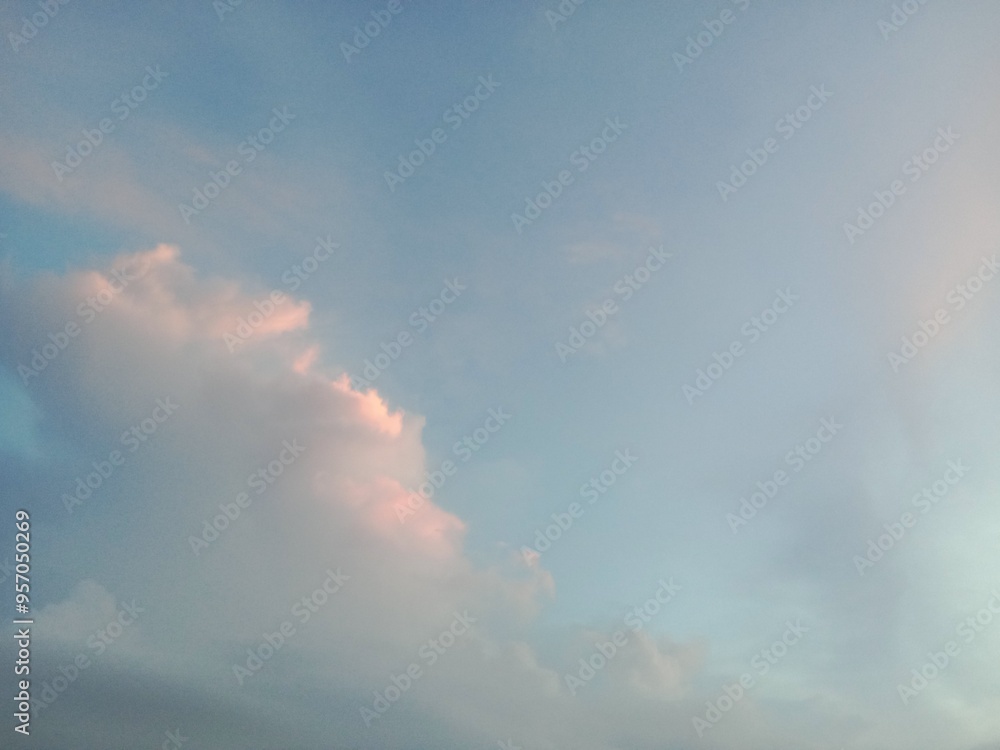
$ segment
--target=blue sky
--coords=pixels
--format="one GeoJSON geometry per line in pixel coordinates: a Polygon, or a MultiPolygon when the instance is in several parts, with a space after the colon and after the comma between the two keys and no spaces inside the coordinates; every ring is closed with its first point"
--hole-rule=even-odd
{"type": "Polygon", "coordinates": [[[21,507],[33,515],[33,605],[38,611],[35,693],[80,651],[95,665],[35,717],[29,747],[151,745],[179,726],[192,747],[496,747],[499,741],[527,748],[985,748],[999,737],[993,669],[1000,633],[986,626],[918,696],[904,702],[898,686],[991,598],[996,567],[997,294],[992,284],[997,248],[997,8],[991,3],[583,2],[557,23],[558,3],[243,3],[225,10],[210,3],[10,4],[0,14],[4,42],[0,94],[0,394],[5,518],[21,507]],[[323,580],[330,565],[352,578],[247,685],[234,678],[233,665],[323,580]],[[362,711],[419,652],[419,645],[467,608],[479,614],[476,627],[383,715],[365,722],[362,711]],[[664,579],[682,588],[581,691],[565,679],[664,579]],[[189,541],[297,436],[308,448],[202,553],[189,541]],[[791,623],[810,629],[711,729],[694,722],[791,623]],[[80,507],[61,500],[145,418],[156,429],[80,507]],[[86,640],[134,598],[149,610],[99,659],[86,640]],[[447,460],[457,469],[410,518],[399,519],[400,503],[447,460]],[[917,521],[870,568],[856,561],[907,510],[917,521]],[[789,481],[734,532],[741,501],[782,470],[789,481]],[[578,516],[536,560],[521,552],[575,502],[578,516]],[[81,330],[35,373],[32,357],[71,321],[81,330]],[[562,190],[527,226],[512,219],[562,176],[562,190]],[[364,369],[403,334],[408,342],[368,385],[364,369]],[[68,172],[53,168],[90,133],[101,141],[68,172]],[[890,359],[923,334],[941,309],[935,333],[902,366],[890,359]],[[591,505],[580,487],[608,470],[615,483],[591,505]],[[938,480],[948,491],[924,514],[912,497],[938,480]],[[346,60],[343,45],[381,17],[380,32],[346,60]],[[217,174],[224,185],[202,210],[182,212],[217,174]],[[233,350],[225,341],[262,305],[267,311],[233,350]],[[145,269],[120,290],[109,279],[124,266],[145,269]],[[160,423],[150,413],[169,395],[180,409],[160,423]],[[88,320],[77,306],[102,293],[108,301],[88,320]],[[637,458],[619,475],[610,469],[619,450],[637,458]],[[972,467],[952,484],[943,478],[954,460],[972,467]],[[583,346],[558,349],[596,318],[583,346]],[[491,432],[490,409],[513,415],[491,432]],[[393,182],[401,158],[421,163],[393,182]],[[261,302],[276,290],[288,296],[271,309],[261,302]],[[859,234],[859,213],[880,213],[859,234]],[[483,437],[473,454],[454,446],[483,437]],[[669,258],[646,267],[652,248],[669,258]]]}

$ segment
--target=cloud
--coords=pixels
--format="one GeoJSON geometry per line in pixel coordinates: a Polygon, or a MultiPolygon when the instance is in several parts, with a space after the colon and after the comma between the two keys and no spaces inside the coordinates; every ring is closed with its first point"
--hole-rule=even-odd
{"type": "MultiPolygon", "coordinates": [[[[0,363],[12,374],[71,320],[81,331],[21,388],[20,400],[31,402],[38,448],[48,460],[14,458],[39,527],[60,546],[45,546],[39,576],[78,580],[40,603],[39,623],[52,638],[37,666],[40,680],[49,680],[80,651],[83,640],[112,622],[122,604],[135,600],[144,608],[141,620],[99,654],[88,649],[93,664],[45,713],[38,739],[59,745],[86,716],[112,718],[123,678],[143,688],[128,700],[134,716],[152,715],[168,705],[183,714],[162,717],[202,743],[220,747],[328,746],[332,736],[347,748],[407,748],[414,725],[436,746],[455,748],[510,739],[526,747],[632,748],[683,747],[696,740],[691,722],[737,673],[703,672],[711,644],[701,638],[686,642],[649,629],[636,632],[594,680],[574,694],[565,679],[612,631],[585,625],[569,629],[555,646],[538,616],[557,591],[552,573],[513,550],[497,564],[477,565],[465,550],[468,522],[429,500],[402,524],[395,510],[425,478],[424,418],[390,404],[374,389],[358,392],[309,330],[309,302],[288,298],[262,312],[268,291],[198,274],[173,246],[113,258],[107,267],[19,281],[8,268],[0,272],[0,314],[8,323],[0,337],[0,363]],[[62,498],[117,450],[123,460],[70,512],[62,498]],[[225,339],[256,310],[261,321],[232,353],[225,339]],[[451,631],[456,618],[469,618],[471,627],[451,631]],[[192,711],[179,696],[192,697],[203,710],[192,711]],[[164,398],[177,409],[161,420],[164,398]]],[[[800,736],[787,728],[807,692],[795,681],[807,675],[792,658],[712,732],[719,747],[737,747],[747,740],[780,748],[799,746],[800,736]]],[[[868,709],[834,693],[810,704],[810,726],[855,727],[873,720],[868,709]]],[[[132,744],[149,741],[138,719],[120,730],[132,744]]]]}
{"type": "Polygon", "coordinates": [[[89,635],[104,627],[115,618],[117,611],[116,597],[98,583],[90,579],[84,579],[77,584],[68,598],[56,603],[47,605],[38,612],[36,617],[47,638],[54,639],[77,645],[89,635]]]}
{"type": "MultiPolygon", "coordinates": [[[[504,691],[526,697],[509,703],[507,711],[530,711],[527,699],[565,702],[558,673],[521,637],[553,590],[551,574],[514,556],[500,567],[478,568],[464,555],[465,522],[429,500],[403,525],[394,510],[424,478],[423,418],[388,406],[376,390],[354,391],[344,373],[322,366],[318,346],[307,334],[309,303],[288,298],[275,306],[233,354],[224,340],[268,293],[247,291],[232,281],[200,278],[174,247],[164,246],[115,258],[104,271],[82,270],[20,284],[6,276],[1,313],[11,322],[0,342],[3,363],[12,371],[72,320],[81,330],[25,387],[37,409],[44,448],[63,469],[47,479],[47,505],[37,513],[65,539],[52,562],[81,560],[74,572],[84,579],[66,598],[47,605],[40,616],[66,642],[93,632],[114,618],[116,601],[137,597],[148,612],[142,619],[142,652],[130,651],[129,668],[189,687],[213,700],[229,696],[245,712],[264,699],[277,716],[287,710],[282,678],[288,664],[300,663],[302,678],[333,694],[353,696],[337,718],[360,742],[375,741],[361,720],[360,709],[410,663],[423,663],[429,675],[408,707],[380,723],[397,722],[419,706],[460,736],[472,737],[480,729],[440,708],[464,695],[474,713],[488,712],[504,691]],[[282,653],[241,686],[233,674],[265,636],[288,622],[295,629],[282,653]],[[116,449],[124,460],[86,501],[67,514],[60,497],[116,449]],[[471,634],[432,666],[420,649],[447,628],[455,613],[468,612],[476,621],[471,634]],[[330,570],[342,571],[349,579],[338,593],[316,598],[330,570]],[[161,424],[151,416],[164,398],[178,406],[161,424]],[[125,440],[134,426],[146,437],[142,442],[125,440]],[[291,443],[303,448],[294,459],[282,449],[291,443]]],[[[501,712],[491,720],[499,730],[514,718],[501,712]]],[[[48,710],[48,723],[59,716],[61,701],[48,710]]],[[[76,701],[96,689],[80,684],[76,701]]],[[[111,645],[108,660],[125,657],[111,645]]]]}
{"type": "Polygon", "coordinates": [[[142,184],[131,161],[113,145],[104,145],[99,158],[86,164],[87,180],[81,180],[78,175],[72,175],[63,181],[58,180],[52,166],[53,161],[63,158],[63,152],[35,137],[0,134],[0,189],[29,205],[48,210],[56,209],[71,215],[88,215],[97,217],[118,226],[174,234],[178,228],[176,208],[142,184]]]}

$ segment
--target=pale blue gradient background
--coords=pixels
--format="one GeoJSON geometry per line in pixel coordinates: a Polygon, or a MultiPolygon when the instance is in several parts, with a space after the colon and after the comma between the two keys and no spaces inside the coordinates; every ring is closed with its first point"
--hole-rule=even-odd
{"type": "MultiPolygon", "coordinates": [[[[990,284],[911,365],[893,374],[885,355],[987,256],[1000,249],[998,108],[1000,8],[993,2],[929,3],[886,41],[876,25],[892,12],[892,3],[753,2],[695,62],[679,72],[671,57],[728,3],[587,2],[554,31],[544,17],[554,3],[412,3],[348,65],[338,48],[379,4],[246,2],[220,21],[209,2],[69,4],[18,53],[5,38],[36,5],[12,2],[0,14],[0,233],[0,257],[20,279],[102,265],[118,254],[172,242],[203,276],[222,275],[268,290],[327,233],[342,249],[301,286],[325,368],[354,375],[454,276],[469,288],[374,384],[392,407],[423,415],[427,468],[435,467],[498,405],[516,416],[435,498],[468,524],[467,556],[480,567],[497,564],[579,496],[579,486],[608,466],[616,449],[630,447],[640,461],[542,557],[557,586],[535,625],[535,639],[554,648],[571,629],[611,625],[669,575],[685,587],[674,605],[650,625],[653,632],[706,643],[708,657],[692,688],[710,698],[795,616],[815,628],[768,693],[774,715],[792,717],[798,700],[821,713],[826,702],[862,707],[886,718],[885,737],[852,745],[852,722],[784,727],[801,747],[970,747],[1000,738],[995,671],[1000,629],[970,646],[948,684],[907,711],[899,703],[894,684],[997,584],[998,290],[990,284]],[[956,456],[976,469],[957,489],[955,505],[938,507],[872,574],[859,579],[851,558],[956,456]],[[783,454],[815,433],[824,415],[844,423],[842,433],[735,537],[724,519],[742,496],[784,464],[783,454]],[[176,208],[282,105],[297,117],[209,208],[185,226],[176,208]],[[841,227],[949,124],[962,138],[856,244],[848,245],[841,227]],[[651,244],[675,254],[587,346],[562,363],[553,347],[645,257],[651,244]],[[159,65],[170,75],[62,185],[48,164],[110,112],[110,101],[141,80],[146,65],[159,65]],[[682,388],[787,286],[801,298],[695,405],[687,404],[682,388]],[[489,73],[502,85],[404,184],[390,193],[382,176],[489,73]],[[775,121],[804,102],[813,84],[833,91],[831,99],[726,203],[714,185],[774,131],[775,121]],[[561,169],[573,169],[574,183],[519,236],[509,217],[561,169]],[[609,115],[629,126],[584,174],[569,166],[569,153],[598,134],[609,115]],[[936,716],[952,734],[953,745],[932,733],[936,716]]],[[[53,493],[75,448],[34,427],[44,392],[20,386],[14,342],[5,345],[2,367],[4,506],[25,505],[60,534],[57,546],[38,551],[38,606],[68,596],[76,557],[87,558],[53,493]],[[61,473],[49,486],[35,484],[39,465],[61,473]]],[[[373,740],[361,732],[338,747],[417,747],[398,737],[373,740]]],[[[95,507],[88,522],[111,522],[112,512],[95,507]]],[[[434,746],[459,747],[445,732],[434,746]]]]}

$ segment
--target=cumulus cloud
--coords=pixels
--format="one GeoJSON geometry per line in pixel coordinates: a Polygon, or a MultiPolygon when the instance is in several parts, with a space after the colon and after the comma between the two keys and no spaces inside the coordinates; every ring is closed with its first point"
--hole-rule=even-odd
{"type": "MultiPolygon", "coordinates": [[[[402,524],[395,509],[424,478],[423,418],[387,404],[376,390],[355,391],[344,373],[322,363],[322,353],[308,334],[309,303],[287,298],[269,308],[267,291],[252,292],[231,281],[201,278],[175,248],[164,246],[114,259],[105,270],[80,270],[22,285],[7,274],[1,312],[10,323],[0,346],[7,369],[32,368],[22,385],[40,413],[40,431],[49,450],[63,453],[68,470],[41,482],[51,488],[39,513],[64,539],[49,555],[84,562],[74,573],[85,581],[39,613],[48,631],[69,642],[105,626],[115,618],[116,600],[135,598],[145,609],[141,653],[130,652],[127,668],[169,682],[188,685],[208,699],[229,699],[241,711],[258,710],[260,700],[278,717],[287,708],[284,677],[290,664],[298,664],[303,683],[329,695],[339,724],[360,747],[384,742],[383,728],[423,710],[454,742],[517,726],[519,715],[534,714],[531,731],[539,738],[558,735],[548,716],[576,714],[561,677],[565,665],[531,645],[530,625],[554,590],[550,573],[513,555],[498,567],[478,568],[464,554],[465,522],[429,500],[402,524]],[[411,695],[367,728],[360,712],[413,662],[427,671],[411,695]],[[294,630],[279,654],[242,682],[236,675],[267,635],[279,632],[284,622],[294,630]],[[67,508],[60,498],[117,450],[123,459],[86,499],[67,508]],[[475,621],[470,631],[431,662],[427,647],[463,612],[475,621]],[[30,362],[71,321],[78,330],[37,371],[30,362]],[[225,340],[244,320],[252,333],[232,353],[225,340]],[[336,592],[317,595],[332,571],[347,579],[336,592]],[[177,408],[160,422],[156,405],[166,400],[177,408]],[[464,705],[460,714],[441,706],[464,705]]],[[[623,655],[621,692],[675,694],[692,667],[644,640],[648,664],[623,655]]],[[[48,709],[48,722],[83,699],[101,702],[83,683],[74,698],[48,709]]],[[[321,730],[326,720],[312,717],[300,735],[321,730]]]]}
{"type": "MultiPolygon", "coordinates": [[[[131,717],[162,713],[164,721],[219,747],[325,746],[403,748],[415,721],[434,744],[455,748],[510,739],[526,748],[652,748],[696,742],[692,722],[739,672],[705,672],[712,643],[641,628],[577,691],[567,679],[616,629],[583,625],[554,634],[538,617],[558,591],[547,567],[514,551],[493,565],[474,563],[465,550],[467,522],[429,499],[402,523],[397,510],[427,475],[421,416],[389,403],[375,388],[360,392],[309,332],[309,302],[286,297],[269,307],[270,291],[198,274],[173,246],[115,257],[104,269],[83,269],[23,282],[7,267],[0,274],[0,313],[8,323],[0,338],[0,361],[32,420],[32,451],[7,451],[42,540],[37,550],[39,579],[60,582],[46,593],[37,617],[49,645],[36,662],[40,680],[51,680],[82,651],[93,658],[84,675],[44,711],[38,740],[58,744],[81,736],[81,716],[117,716],[113,699],[128,702],[131,717]],[[98,653],[85,644],[132,601],[144,609],[140,619],[98,653]],[[146,692],[121,696],[122,674],[146,692]],[[235,348],[226,341],[242,325],[250,331],[235,348]]],[[[817,725],[835,726],[842,738],[881,737],[872,710],[831,690],[805,691],[806,667],[789,659],[782,674],[747,696],[709,735],[717,747],[742,747],[747,736],[773,747],[794,747],[817,725]]],[[[148,730],[136,717],[120,730],[129,743],[148,742],[148,730]]],[[[822,616],[850,625],[850,617],[831,611],[822,616]]],[[[850,643],[829,652],[850,653],[850,643]]]]}

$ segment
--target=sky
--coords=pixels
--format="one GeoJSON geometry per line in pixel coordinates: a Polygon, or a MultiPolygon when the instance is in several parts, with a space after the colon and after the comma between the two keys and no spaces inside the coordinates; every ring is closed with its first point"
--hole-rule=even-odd
{"type": "Polygon", "coordinates": [[[0,458],[4,690],[30,693],[30,721],[7,714],[3,747],[303,750],[560,750],[988,750],[1000,743],[1000,507],[998,503],[1000,168],[1000,7],[988,0],[778,3],[761,0],[462,2],[110,2],[14,0],[0,10],[0,458]],[[18,673],[15,532],[30,525],[30,665],[18,673]]]}

